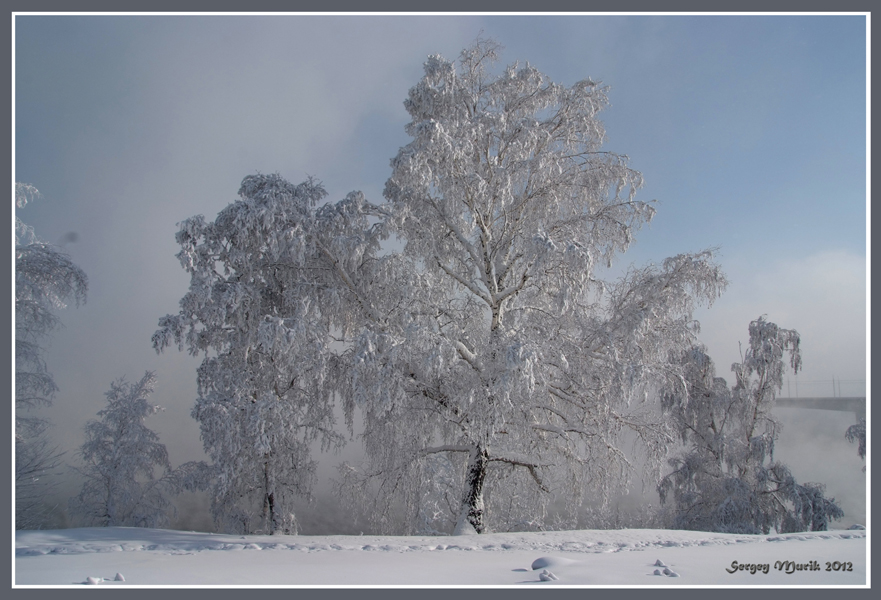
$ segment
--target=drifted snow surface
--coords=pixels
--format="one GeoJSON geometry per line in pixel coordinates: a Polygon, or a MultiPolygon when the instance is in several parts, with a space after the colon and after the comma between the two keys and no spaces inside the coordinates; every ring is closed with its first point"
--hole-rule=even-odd
{"type": "Polygon", "coordinates": [[[866,564],[867,530],[847,530],[759,536],[668,530],[597,530],[445,536],[247,536],[136,528],[82,528],[74,529],[16,532],[14,586],[271,586],[519,586],[523,587],[562,586],[862,586],[868,585],[866,564]],[[775,568],[777,562],[795,565],[818,564],[818,570],[775,568]],[[740,565],[769,564],[768,573],[733,568],[740,565]]]}

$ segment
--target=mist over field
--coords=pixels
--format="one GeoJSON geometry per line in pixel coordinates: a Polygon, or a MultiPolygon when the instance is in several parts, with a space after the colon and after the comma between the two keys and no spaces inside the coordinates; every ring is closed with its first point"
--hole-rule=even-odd
{"type": "MultiPolygon", "coordinates": [[[[839,502],[845,514],[844,518],[830,524],[830,529],[845,529],[855,524],[866,524],[867,476],[861,469],[865,463],[857,454],[856,446],[844,440],[844,431],[857,420],[852,413],[831,411],[788,409],[776,409],[775,414],[783,426],[774,457],[789,465],[797,478],[801,481],[825,483],[827,494],[839,502]]],[[[358,441],[352,441],[340,455],[316,453],[320,466],[320,475],[314,501],[298,503],[298,519],[303,535],[356,535],[370,532],[369,524],[355,516],[334,493],[330,480],[337,477],[335,466],[342,460],[358,460],[358,441]]],[[[210,500],[206,492],[183,493],[174,500],[179,513],[172,523],[174,529],[209,532],[217,530],[210,516],[210,500]]],[[[636,480],[628,494],[615,496],[614,505],[619,516],[619,526],[644,525],[646,515],[643,511],[646,504],[654,509],[660,506],[658,495],[651,484],[644,486],[636,480]]],[[[66,499],[76,493],[78,480],[73,478],[49,500],[60,508],[50,527],[77,526],[66,514],[66,499]]],[[[180,460],[200,458],[198,454],[180,460]]]]}

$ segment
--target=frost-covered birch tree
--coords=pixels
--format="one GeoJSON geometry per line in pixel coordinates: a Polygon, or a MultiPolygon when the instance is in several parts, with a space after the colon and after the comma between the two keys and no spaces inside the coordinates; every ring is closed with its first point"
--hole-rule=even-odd
{"type": "MultiPolygon", "coordinates": [[[[33,230],[15,215],[15,376],[16,528],[30,528],[39,526],[42,516],[40,508],[52,479],[50,474],[59,464],[60,453],[46,438],[48,424],[46,420],[28,413],[36,408],[50,406],[58,388],[45,363],[42,345],[60,322],[56,311],[72,301],[77,305],[85,301],[88,283],[86,274],[71,261],[70,257],[54,246],[39,241],[33,230]]],[[[27,203],[40,197],[39,191],[29,184],[15,183],[15,208],[23,208],[27,203]]]]}
{"type": "Polygon", "coordinates": [[[76,470],[86,479],[79,494],[70,501],[71,510],[84,518],[89,525],[110,526],[161,527],[167,525],[170,515],[176,511],[169,498],[184,491],[195,491],[207,486],[208,466],[201,462],[188,462],[173,470],[165,445],[159,442],[159,436],[145,424],[146,418],[162,409],[148,400],[154,389],[156,378],[154,372],[147,372],[139,382],[130,384],[121,379],[114,381],[106,394],[107,407],[97,413],[99,419],[89,421],[85,427],[86,442],[78,449],[85,466],[76,470]]]}
{"type": "Polygon", "coordinates": [[[814,483],[798,484],[787,466],[774,459],[774,446],[781,427],[772,412],[776,395],[782,388],[787,354],[790,367],[797,373],[801,365],[800,338],[796,331],[783,329],[761,317],[749,324],[750,341],[742,362],[731,365],[737,382],[730,389],[724,379],[715,377],[715,364],[699,345],[682,354],[683,378],[665,391],[662,402],[673,419],[686,449],[669,461],[674,470],[663,478],[658,487],[663,503],[671,499],[674,509],[674,528],[735,533],[768,533],[771,528],[784,532],[827,529],[829,520],[841,518],[843,513],[834,500],[824,497],[824,485],[814,483]]]}
{"type": "Polygon", "coordinates": [[[432,55],[425,64],[425,74],[404,103],[412,120],[405,129],[412,139],[392,161],[393,172],[385,187],[387,227],[403,241],[390,291],[367,296],[385,320],[384,327],[365,327],[353,343],[353,394],[364,415],[366,463],[342,466],[343,486],[360,504],[372,496],[374,517],[381,528],[394,528],[396,513],[403,510],[406,530],[471,532],[542,527],[546,505],[562,500],[570,527],[585,486],[603,492],[629,476],[633,468],[623,449],[625,440],[635,441],[650,465],[658,465],[671,437],[649,400],[653,391],[678,372],[670,356],[694,344],[697,327],[691,316],[696,303],[711,303],[727,283],[709,251],[677,256],[609,281],[600,279],[601,269],[629,247],[635,231],[653,217],[654,207],[634,197],[643,180],[623,156],[604,149],[605,133],[597,114],[608,104],[606,87],[588,79],[567,87],[552,82],[532,66],[511,65],[496,76],[490,70],[499,46],[480,39],[454,62],[432,55]]]}
{"type": "MultiPolygon", "coordinates": [[[[865,459],[867,451],[866,440],[866,419],[860,416],[857,423],[849,427],[846,432],[845,435],[846,440],[851,443],[857,443],[858,446],[857,451],[860,458],[865,459]]],[[[866,471],[866,467],[864,466],[862,471],[866,471]]]]}
{"type": "Polygon", "coordinates": [[[318,206],[326,191],[313,179],[294,186],[277,175],[255,175],[244,178],[239,200],[227,206],[212,223],[199,216],[184,221],[177,236],[180,263],[191,275],[190,291],[182,298],[180,314],[163,317],[152,341],[158,352],[172,343],[205,357],[198,370],[198,397],[192,415],[200,424],[204,446],[217,471],[213,489],[213,512],[221,529],[231,531],[297,534],[294,500],[309,497],[314,482],[316,463],[311,454],[315,443],[324,450],[340,448],[345,438],[334,429],[333,394],[347,378],[339,355],[346,345],[333,344],[359,327],[362,313],[376,319],[368,305],[359,305],[365,283],[354,280],[361,264],[378,251],[382,230],[369,222],[373,207],[357,192],[339,202],[318,206]]]}

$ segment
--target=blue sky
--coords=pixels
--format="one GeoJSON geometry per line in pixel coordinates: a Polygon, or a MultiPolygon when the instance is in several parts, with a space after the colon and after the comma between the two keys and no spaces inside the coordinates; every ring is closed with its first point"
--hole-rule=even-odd
{"type": "Polygon", "coordinates": [[[864,395],[866,374],[867,193],[866,164],[866,21],[864,16],[299,16],[263,17],[115,16],[20,16],[15,19],[15,180],[34,184],[46,197],[18,213],[45,241],[58,242],[73,230],[79,240],[64,247],[91,278],[88,304],[62,312],[65,328],[55,334],[47,358],[61,390],[50,418],[75,430],[102,407],[110,381],[123,375],[135,381],[148,369],[158,371],[157,402],[168,408],[159,423],[175,464],[199,452],[198,427],[188,416],[195,397],[195,360],[175,351],[156,356],[149,343],[159,317],[174,311],[189,282],[174,256],[176,223],[198,213],[210,219],[235,198],[242,177],[257,172],[277,172],[296,183],[311,175],[322,180],[334,201],[356,188],[379,202],[391,159],[407,141],[403,100],[421,75],[424,58],[436,52],[452,59],[481,33],[505,46],[500,65],[528,61],[555,81],[567,84],[589,77],[610,85],[611,106],[604,114],[609,150],[628,155],[647,180],[639,198],[658,201],[658,215],[619,264],[642,264],[678,253],[717,247],[731,284],[724,298],[697,315],[720,376],[728,376],[750,321],[761,315],[802,334],[805,369],[799,376],[801,395],[831,395],[833,377],[843,380],[842,395],[864,395]]]}

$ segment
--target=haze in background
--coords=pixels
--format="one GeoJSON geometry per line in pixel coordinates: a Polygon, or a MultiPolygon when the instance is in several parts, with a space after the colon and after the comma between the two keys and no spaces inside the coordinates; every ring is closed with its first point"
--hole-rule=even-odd
{"type": "MultiPolygon", "coordinates": [[[[157,356],[149,343],[160,316],[176,312],[190,281],[175,257],[177,222],[200,213],[210,220],[235,197],[243,176],[276,171],[296,184],[311,175],[323,181],[333,202],[355,188],[379,202],[392,156],[409,141],[403,129],[408,119],[402,105],[430,53],[453,58],[479,35],[495,38],[505,47],[500,65],[527,60],[555,81],[568,85],[587,77],[609,84],[612,106],[604,113],[609,150],[628,155],[647,182],[639,197],[658,200],[658,215],[614,268],[654,261],[679,253],[716,247],[732,285],[712,309],[699,311],[703,338],[723,378],[748,340],[747,323],[761,315],[802,335],[804,370],[797,378],[800,396],[830,396],[835,377],[844,396],[866,396],[867,315],[866,18],[858,16],[429,16],[129,16],[17,16],[15,20],[15,180],[34,184],[46,197],[19,212],[41,239],[62,245],[91,280],[87,305],[60,314],[65,327],[55,333],[45,359],[61,391],[46,416],[55,424],[51,433],[74,465],[84,423],[102,409],[111,381],[122,376],[134,382],[150,369],[159,375],[153,400],[167,409],[151,421],[175,464],[204,457],[197,422],[190,418],[198,359],[173,350],[157,356]]],[[[799,481],[821,481],[846,507],[848,523],[865,519],[865,479],[855,447],[843,441],[853,415],[812,411],[786,418],[779,451],[799,481]],[[820,456],[810,454],[821,434],[826,444],[820,456]]],[[[184,499],[184,512],[200,527],[207,522],[203,498],[184,499]]],[[[340,457],[321,456],[324,482],[340,457]]],[[[343,452],[347,459],[358,458],[357,442],[343,452]]],[[[335,525],[326,518],[314,527],[330,532],[335,525]]]]}

